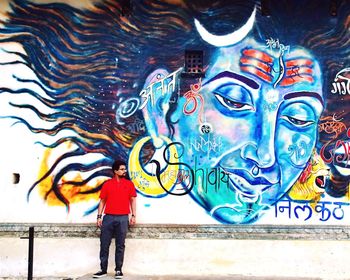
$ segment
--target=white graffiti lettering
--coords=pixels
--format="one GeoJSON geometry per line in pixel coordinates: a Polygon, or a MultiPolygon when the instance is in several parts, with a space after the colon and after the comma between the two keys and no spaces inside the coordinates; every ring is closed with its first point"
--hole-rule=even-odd
{"type": "Polygon", "coordinates": [[[343,95],[350,94],[350,68],[347,68],[343,69],[337,73],[333,83],[332,84],[333,88],[330,92],[334,94],[338,93],[339,95],[343,95]]]}
{"type": "Polygon", "coordinates": [[[139,109],[143,109],[145,107],[149,100],[151,100],[151,103],[153,107],[154,105],[154,96],[159,90],[161,95],[165,95],[166,93],[170,94],[174,92],[175,91],[177,75],[183,69],[181,68],[171,73],[167,76],[151,84],[144,89],[140,92],[139,96],[143,99],[139,109]]]}
{"type": "Polygon", "coordinates": [[[208,135],[208,140],[206,140],[202,137],[201,136],[199,140],[195,140],[191,143],[191,147],[195,149],[197,151],[201,151],[207,153],[208,158],[209,156],[212,151],[214,152],[218,152],[220,151],[222,146],[221,137],[216,138],[218,139],[211,140],[210,138],[210,134],[206,134],[208,135]]]}
{"type": "Polygon", "coordinates": [[[285,46],[285,45],[280,43],[279,40],[280,39],[276,39],[270,38],[271,39],[267,39],[266,42],[267,48],[270,48],[271,52],[273,48],[274,49],[279,49],[281,55],[283,55],[285,51],[289,52],[290,50],[290,46],[285,46]]]}

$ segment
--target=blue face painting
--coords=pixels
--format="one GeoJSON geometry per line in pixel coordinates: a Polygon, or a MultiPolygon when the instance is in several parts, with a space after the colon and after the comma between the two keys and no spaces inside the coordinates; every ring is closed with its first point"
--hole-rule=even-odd
{"type": "Polygon", "coordinates": [[[241,43],[231,47],[220,48],[212,58],[205,77],[201,82],[201,88],[196,85],[200,96],[198,108],[186,109],[186,98],[180,98],[178,109],[183,112],[175,128],[175,140],[183,143],[185,151],[182,160],[193,167],[195,175],[194,189],[190,192],[194,199],[214,217],[223,223],[251,223],[288,191],[304,169],[311,155],[317,139],[317,124],[323,109],[323,98],[320,67],[317,61],[304,49],[297,47],[291,47],[287,50],[280,48],[272,48],[252,40],[247,39],[241,43]]]}

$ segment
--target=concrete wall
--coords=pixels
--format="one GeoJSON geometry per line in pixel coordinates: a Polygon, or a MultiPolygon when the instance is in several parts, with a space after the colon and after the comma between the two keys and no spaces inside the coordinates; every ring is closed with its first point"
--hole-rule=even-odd
{"type": "MultiPolygon", "coordinates": [[[[350,256],[350,244],[348,240],[350,233],[350,228],[338,227],[329,228],[309,227],[302,229],[298,227],[288,227],[280,228],[268,226],[248,227],[219,226],[215,227],[189,227],[169,225],[155,226],[139,226],[131,229],[128,236],[124,270],[126,274],[139,275],[215,275],[228,276],[232,275],[274,277],[306,277],[310,279],[350,279],[350,273],[348,269],[348,260],[350,256]]],[[[34,243],[34,277],[78,277],[96,272],[99,268],[99,241],[97,237],[98,233],[92,224],[87,224],[79,227],[75,226],[53,225],[37,226],[34,243]]],[[[19,237],[28,235],[23,225],[6,226],[2,224],[0,242],[0,277],[26,278],[28,254],[28,241],[19,237]]],[[[114,268],[113,250],[115,245],[112,244],[108,271],[113,272],[114,268]]]]}
{"type": "MultiPolygon", "coordinates": [[[[234,275],[276,277],[305,277],[323,279],[350,279],[350,273],[348,269],[348,263],[350,248],[350,243],[346,241],[256,240],[193,240],[149,239],[128,239],[126,244],[127,248],[124,269],[125,274],[148,275],[234,275]]],[[[34,268],[33,277],[76,277],[95,273],[99,268],[98,264],[99,242],[96,238],[69,238],[55,239],[41,238],[35,240],[34,268]]],[[[25,279],[27,274],[27,256],[28,244],[26,240],[15,238],[0,238],[1,257],[0,268],[0,277],[21,277],[25,279]]],[[[110,260],[109,272],[114,272],[114,261],[112,253],[110,260]]]]}
{"type": "Polygon", "coordinates": [[[111,174],[110,166],[117,157],[128,162],[129,175],[138,190],[137,225],[129,235],[125,271],[134,274],[231,274],[265,276],[299,276],[348,279],[347,270],[350,204],[349,195],[350,96],[349,7],[346,1],[337,1],[336,14],[330,11],[331,1],[301,1],[271,0],[267,15],[259,0],[211,1],[56,1],[52,0],[1,1],[0,54],[0,225],[0,277],[26,276],[27,240],[21,239],[30,224],[36,227],[34,274],[41,277],[58,276],[75,277],[98,270],[98,232],[94,227],[100,187],[111,174]],[[189,67],[189,49],[203,56],[202,67],[189,67]]]}

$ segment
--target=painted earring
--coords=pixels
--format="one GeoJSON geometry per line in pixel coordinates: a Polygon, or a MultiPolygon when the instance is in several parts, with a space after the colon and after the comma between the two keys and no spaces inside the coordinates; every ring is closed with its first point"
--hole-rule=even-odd
{"type": "MultiPolygon", "coordinates": [[[[158,197],[166,195],[175,185],[177,181],[178,169],[179,169],[177,164],[167,164],[161,171],[160,178],[162,181],[162,187],[157,178],[157,174],[153,172],[147,171],[145,167],[140,161],[140,153],[142,148],[147,142],[151,140],[150,135],[139,140],[134,146],[131,151],[129,155],[129,159],[128,164],[129,175],[132,181],[139,192],[146,196],[153,197],[158,197]]],[[[171,139],[164,136],[159,136],[164,142],[169,145],[169,152],[167,162],[177,163],[178,159],[176,158],[177,152],[175,145],[170,145],[172,143],[171,139]]]]}

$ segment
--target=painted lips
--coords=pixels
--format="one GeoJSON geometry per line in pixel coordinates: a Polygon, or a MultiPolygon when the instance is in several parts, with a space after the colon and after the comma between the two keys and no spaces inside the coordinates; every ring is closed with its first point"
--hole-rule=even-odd
{"type": "Polygon", "coordinates": [[[243,195],[249,197],[257,196],[259,194],[277,183],[278,182],[274,183],[269,181],[265,178],[260,176],[261,177],[253,177],[250,173],[245,170],[240,169],[236,169],[231,171],[226,169],[223,169],[225,173],[229,175],[230,181],[235,189],[243,195]]]}

